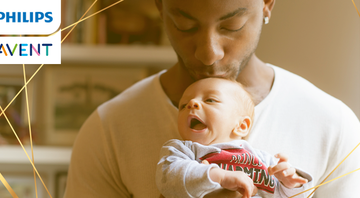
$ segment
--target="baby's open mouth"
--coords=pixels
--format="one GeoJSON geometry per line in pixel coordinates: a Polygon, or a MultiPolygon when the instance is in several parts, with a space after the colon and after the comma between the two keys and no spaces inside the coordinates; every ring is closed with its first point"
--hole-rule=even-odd
{"type": "Polygon", "coordinates": [[[196,118],[191,118],[190,124],[190,128],[196,130],[202,130],[208,127],[202,122],[198,119],[196,118]]]}

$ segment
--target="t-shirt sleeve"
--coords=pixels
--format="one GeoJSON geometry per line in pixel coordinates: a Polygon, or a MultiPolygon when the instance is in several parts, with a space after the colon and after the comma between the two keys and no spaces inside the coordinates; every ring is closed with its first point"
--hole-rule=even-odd
{"type": "MultiPolygon", "coordinates": [[[[330,151],[325,151],[331,153],[331,156],[328,160],[328,162],[323,162],[328,164],[327,168],[323,175],[319,180],[319,183],[325,179],[339,164],[360,142],[360,124],[358,119],[351,109],[346,106],[347,105],[342,104],[342,108],[341,115],[338,116],[341,120],[341,130],[337,137],[336,142],[330,151]]],[[[321,186],[315,191],[314,198],[331,197],[359,198],[360,176],[360,170],[333,181],[322,186],[321,186]]],[[[360,168],[360,146],[351,153],[351,154],[331,175],[326,181],[333,179],[360,168]]]]}
{"type": "Polygon", "coordinates": [[[65,194],[64,198],[77,198],[82,197],[91,198],[108,197],[106,198],[117,197],[126,198],[131,196],[127,191],[121,180],[121,178],[112,146],[112,144],[109,138],[103,129],[99,115],[96,110],[87,120],[82,127],[74,144],[69,169],[65,194]]]}
{"type": "Polygon", "coordinates": [[[200,198],[209,193],[221,187],[218,183],[212,181],[209,177],[209,172],[212,167],[218,167],[214,164],[208,165],[201,164],[195,160],[195,156],[192,149],[197,149],[188,142],[183,142],[179,140],[169,140],[162,148],[160,154],[161,158],[158,164],[156,172],[156,183],[161,193],[167,198],[172,198],[179,197],[183,198],[192,197],[200,198]]]}

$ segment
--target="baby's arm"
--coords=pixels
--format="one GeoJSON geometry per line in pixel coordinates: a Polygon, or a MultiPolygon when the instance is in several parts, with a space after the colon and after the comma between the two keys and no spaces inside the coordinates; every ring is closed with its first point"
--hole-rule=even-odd
{"type": "Polygon", "coordinates": [[[251,196],[253,196],[257,193],[257,189],[254,185],[252,179],[243,172],[241,171],[228,171],[218,168],[212,168],[209,173],[211,180],[218,183],[224,188],[232,191],[236,191],[240,192],[243,196],[242,198],[251,198],[251,196]]]}
{"type": "Polygon", "coordinates": [[[208,165],[198,163],[195,159],[194,150],[197,149],[191,142],[185,142],[178,140],[171,140],[164,144],[161,150],[161,158],[157,166],[156,175],[156,183],[160,191],[166,198],[179,197],[183,198],[190,197],[202,197],[208,193],[220,188],[222,187],[217,183],[212,181],[209,176],[210,169],[218,166],[214,164],[208,165]]]}
{"type": "MultiPolygon", "coordinates": [[[[211,180],[216,182],[218,183],[224,188],[231,191],[235,191],[240,192],[242,196],[240,197],[245,198],[249,197],[256,195],[257,191],[257,189],[254,185],[252,179],[245,174],[244,172],[240,171],[232,172],[234,171],[226,171],[222,169],[218,168],[212,168],[209,173],[211,180]]],[[[224,197],[237,197],[236,195],[224,194],[224,197]]],[[[209,164],[208,160],[204,160],[203,159],[202,164],[209,164]]]]}
{"type": "Polygon", "coordinates": [[[252,181],[245,173],[237,171],[226,171],[221,169],[215,164],[200,164],[195,159],[194,151],[200,149],[197,144],[193,144],[187,141],[184,142],[179,140],[171,140],[165,143],[161,151],[161,159],[157,165],[156,178],[156,183],[160,191],[165,198],[178,197],[184,198],[187,197],[193,197],[200,198],[209,193],[221,188],[222,187],[230,190],[237,191],[244,195],[243,198],[250,198],[252,194],[255,195],[257,190],[252,181]]]}

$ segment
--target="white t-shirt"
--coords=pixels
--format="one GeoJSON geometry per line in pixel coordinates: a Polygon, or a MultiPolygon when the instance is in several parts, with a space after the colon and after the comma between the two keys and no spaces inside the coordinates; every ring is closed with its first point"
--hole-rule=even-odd
{"type": "MultiPolygon", "coordinates": [[[[159,79],[160,73],[139,82],[113,99],[103,104],[90,116],[81,129],[73,148],[73,152],[71,161],[65,198],[126,197],[140,198],[159,197],[160,194],[155,185],[155,173],[161,147],[168,139],[180,139],[177,129],[177,110],[163,91],[159,79]]],[[[282,152],[289,156],[290,163],[307,171],[313,176],[315,186],[321,182],[360,141],[360,124],[354,113],[340,101],[323,92],[307,81],[296,75],[275,66],[269,65],[275,70],[275,80],[271,91],[265,99],[255,107],[255,121],[248,141],[255,148],[267,151],[271,154],[282,152]]],[[[358,198],[360,182],[360,170],[319,188],[313,197],[324,198],[354,197],[358,198]]],[[[360,167],[360,147],[330,176],[329,180],[360,167]]]]}

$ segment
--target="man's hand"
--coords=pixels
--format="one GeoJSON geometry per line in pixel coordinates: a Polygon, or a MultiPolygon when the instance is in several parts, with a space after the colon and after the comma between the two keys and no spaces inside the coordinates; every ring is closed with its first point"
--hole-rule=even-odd
{"type": "Polygon", "coordinates": [[[275,157],[280,159],[277,165],[269,167],[268,168],[269,173],[270,175],[274,175],[285,187],[290,188],[294,188],[301,187],[303,183],[304,184],[308,182],[307,179],[305,179],[299,176],[296,172],[295,168],[291,167],[290,166],[288,162],[288,158],[283,154],[280,153],[275,155],[275,157]]]}

